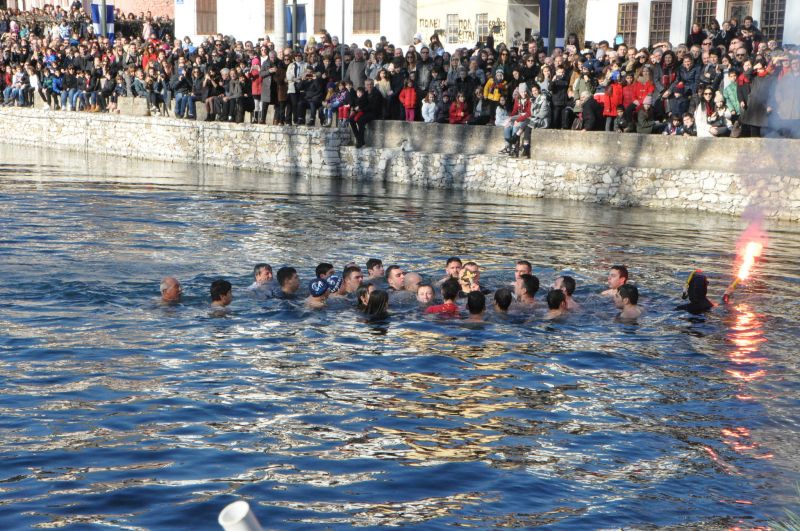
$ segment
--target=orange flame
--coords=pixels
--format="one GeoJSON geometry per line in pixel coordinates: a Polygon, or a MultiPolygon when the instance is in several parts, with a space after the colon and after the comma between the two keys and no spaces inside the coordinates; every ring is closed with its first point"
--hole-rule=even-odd
{"type": "Polygon", "coordinates": [[[740,280],[745,280],[749,275],[757,257],[761,256],[763,249],[763,244],[756,241],[751,241],[746,244],[742,257],[742,260],[737,277],[740,280]]]}

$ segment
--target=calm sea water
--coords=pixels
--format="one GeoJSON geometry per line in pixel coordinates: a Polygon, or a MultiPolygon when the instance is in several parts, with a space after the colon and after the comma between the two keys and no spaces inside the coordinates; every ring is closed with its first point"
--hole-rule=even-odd
{"type": "Polygon", "coordinates": [[[674,312],[687,272],[698,266],[708,272],[715,300],[731,277],[735,240],[746,224],[740,218],[479,195],[260,175],[0,147],[0,528],[135,529],[215,529],[218,511],[237,498],[249,499],[263,525],[270,528],[339,528],[401,525],[414,528],[555,526],[567,529],[662,526],[741,527],[764,525],[798,503],[800,428],[797,366],[800,225],[769,223],[770,245],[751,282],[737,291],[735,303],[699,320],[674,312]],[[514,260],[527,257],[546,286],[563,270],[576,276],[585,310],[561,324],[506,322],[478,325],[427,319],[410,306],[396,306],[388,323],[365,324],[347,307],[314,312],[246,297],[254,262],[295,265],[306,282],[318,261],[363,263],[373,255],[436,279],[441,276],[445,258],[454,254],[480,262],[485,283],[494,288],[512,281],[514,260]],[[598,298],[608,266],[626,262],[649,313],[636,326],[615,321],[615,310],[598,298]],[[232,313],[219,319],[208,312],[209,281],[222,276],[234,283],[232,313]],[[184,283],[184,304],[167,308],[157,303],[159,279],[171,273],[184,283]]]}

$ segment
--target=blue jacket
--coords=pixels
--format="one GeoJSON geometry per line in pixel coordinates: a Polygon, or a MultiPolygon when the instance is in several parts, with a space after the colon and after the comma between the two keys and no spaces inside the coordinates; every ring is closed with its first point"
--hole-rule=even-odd
{"type": "Polygon", "coordinates": [[[63,89],[63,77],[53,76],[52,79],[52,90],[54,94],[61,94],[61,93],[63,89]]]}

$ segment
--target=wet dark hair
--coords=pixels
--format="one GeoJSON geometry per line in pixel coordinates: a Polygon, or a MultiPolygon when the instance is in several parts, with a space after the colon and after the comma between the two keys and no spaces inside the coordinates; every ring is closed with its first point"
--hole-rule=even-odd
{"type": "Polygon", "coordinates": [[[253,274],[256,275],[263,269],[267,269],[268,271],[272,272],[272,268],[269,264],[265,263],[258,263],[254,266],[253,270],[253,274]]]}
{"type": "Polygon", "coordinates": [[[460,285],[457,279],[453,278],[449,278],[441,285],[442,296],[445,301],[450,300],[455,300],[458,296],[459,291],[460,293],[460,285]]]}
{"type": "Polygon", "coordinates": [[[540,282],[538,278],[534,275],[528,274],[524,274],[519,277],[523,281],[523,285],[527,294],[533,298],[538,291],[540,286],[540,282]]]}
{"type": "Polygon", "coordinates": [[[358,287],[356,291],[357,309],[362,312],[366,311],[367,305],[362,302],[362,298],[369,293],[369,288],[373,285],[368,282],[367,283],[363,283],[358,287]]]}
{"type": "Polygon", "coordinates": [[[629,276],[629,275],[627,267],[623,265],[613,265],[610,269],[618,271],[620,277],[624,277],[627,283],[629,276]]]}
{"type": "Polygon", "coordinates": [[[469,313],[474,315],[479,314],[485,310],[486,301],[485,296],[482,292],[478,291],[473,291],[468,294],[467,298],[467,302],[466,306],[469,313]]]}
{"type": "Polygon", "coordinates": [[[342,273],[342,279],[346,279],[355,272],[361,272],[361,271],[360,267],[353,265],[345,267],[342,273]]]}
{"type": "Polygon", "coordinates": [[[377,266],[381,266],[383,262],[379,259],[375,258],[371,258],[367,260],[366,264],[367,270],[370,270],[377,266]]]}
{"type": "Polygon", "coordinates": [[[320,277],[326,274],[334,269],[333,265],[329,263],[319,263],[315,270],[316,277],[320,277]]]}
{"type": "Polygon", "coordinates": [[[562,281],[562,285],[566,291],[568,296],[572,296],[576,288],[576,282],[574,278],[565,274],[564,276],[561,276],[562,281]]]}
{"type": "Polygon", "coordinates": [[[450,264],[454,262],[459,262],[457,263],[462,264],[462,262],[460,258],[455,256],[451,256],[451,257],[447,259],[446,263],[446,267],[450,265],[450,264]]]}
{"type": "Polygon", "coordinates": [[[276,275],[279,285],[282,287],[297,274],[296,268],[290,267],[283,267],[278,270],[276,275]]]}
{"type": "Polygon", "coordinates": [[[401,269],[400,266],[396,265],[390,265],[385,271],[385,277],[388,281],[392,272],[397,269],[401,269]]]}
{"type": "Polygon", "coordinates": [[[562,304],[567,300],[562,290],[551,289],[548,293],[546,298],[549,310],[556,310],[560,308],[562,304]]]}
{"type": "Polygon", "coordinates": [[[386,317],[388,314],[388,293],[384,290],[375,290],[370,294],[368,302],[365,309],[365,313],[369,318],[378,319],[386,317]]]}
{"type": "Polygon", "coordinates": [[[525,260],[518,260],[516,263],[516,265],[523,265],[527,267],[528,269],[532,271],[532,265],[529,261],[525,260]]]}
{"type": "Polygon", "coordinates": [[[500,310],[507,311],[513,299],[511,291],[507,288],[501,288],[496,291],[494,296],[494,300],[500,310]]]}
{"type": "Polygon", "coordinates": [[[232,290],[232,286],[230,282],[222,279],[218,279],[213,281],[210,288],[210,293],[212,301],[217,301],[221,300],[222,296],[228,293],[232,290]]]}
{"type": "Polygon", "coordinates": [[[623,299],[628,299],[631,304],[636,305],[638,302],[639,292],[638,294],[638,289],[635,285],[626,283],[621,286],[618,290],[619,295],[623,299]]]}

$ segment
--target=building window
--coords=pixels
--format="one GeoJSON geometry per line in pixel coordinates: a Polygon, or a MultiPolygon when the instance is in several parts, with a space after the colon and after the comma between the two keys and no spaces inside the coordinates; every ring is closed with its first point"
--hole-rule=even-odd
{"type": "Polygon", "coordinates": [[[650,30],[650,44],[651,46],[657,43],[669,41],[671,18],[671,1],[653,1],[651,5],[650,30]]]}
{"type": "MultiPolygon", "coordinates": [[[[265,0],[265,33],[269,33],[274,31],[274,0],[265,0]]],[[[272,40],[277,40],[276,38],[272,40]]]]}
{"type": "Polygon", "coordinates": [[[638,3],[623,3],[618,6],[617,34],[622,36],[623,42],[629,46],[636,46],[638,9],[638,3]]]}
{"type": "Polygon", "coordinates": [[[197,31],[198,35],[209,35],[217,33],[217,0],[197,0],[196,8],[197,20],[197,31]]]}
{"type": "Polygon", "coordinates": [[[447,14],[447,24],[446,28],[447,36],[447,43],[458,43],[459,23],[458,25],[459,18],[459,14],[447,14]]]}
{"type": "Polygon", "coordinates": [[[781,41],[783,38],[786,4],[786,0],[763,0],[762,7],[761,23],[760,28],[765,38],[769,40],[774,40],[781,41]]]}
{"type": "Polygon", "coordinates": [[[326,0],[314,0],[314,33],[320,33],[321,29],[325,29],[325,12],[326,0]]]}
{"type": "Polygon", "coordinates": [[[488,37],[490,33],[488,13],[482,13],[476,15],[476,27],[477,39],[482,42],[485,42],[488,37]]]}
{"type": "Polygon", "coordinates": [[[700,25],[704,29],[709,27],[710,22],[716,18],[717,0],[695,0],[694,5],[693,17],[692,22],[700,25]]]}
{"type": "Polygon", "coordinates": [[[353,0],[353,33],[380,33],[380,0],[353,0]]]}

